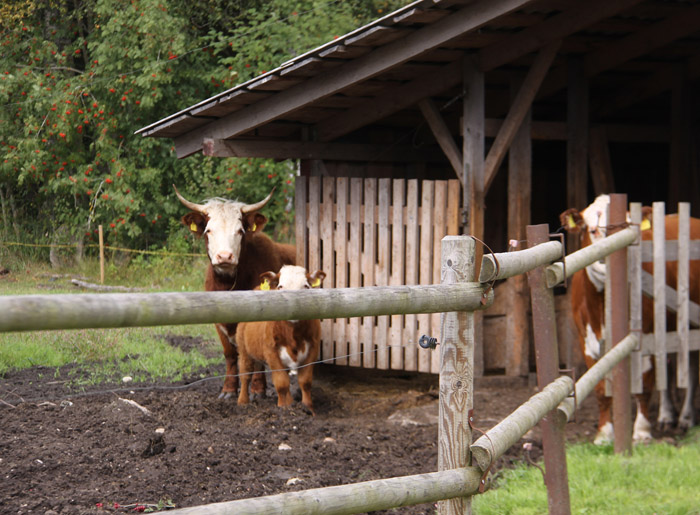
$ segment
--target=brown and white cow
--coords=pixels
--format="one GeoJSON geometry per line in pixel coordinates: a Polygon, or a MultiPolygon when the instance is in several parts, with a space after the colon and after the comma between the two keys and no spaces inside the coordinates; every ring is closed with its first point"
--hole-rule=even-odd
{"type": "MultiPolygon", "coordinates": [[[[239,324],[236,333],[239,355],[239,369],[241,376],[241,387],[237,404],[245,404],[249,402],[248,388],[251,373],[256,369],[261,370],[264,364],[268,365],[278,397],[278,406],[285,407],[292,405],[292,397],[290,391],[290,374],[298,374],[298,381],[302,396],[302,403],[314,414],[311,396],[311,385],[313,373],[313,364],[319,356],[321,326],[319,319],[304,320],[249,322],[239,324]]],[[[261,275],[262,289],[279,290],[297,290],[320,287],[326,274],[319,270],[310,275],[304,267],[287,265],[282,267],[279,273],[268,272],[261,275]]]]}
{"type": "MultiPolygon", "coordinates": [[[[573,315],[586,365],[590,368],[600,357],[603,351],[605,262],[597,262],[574,274],[569,287],[571,298],[573,315]]],[[[586,246],[605,237],[606,233],[609,199],[609,195],[600,195],[584,210],[569,209],[560,215],[562,226],[570,233],[579,235],[581,246],[586,246]]],[[[636,395],[637,411],[633,431],[634,442],[651,440],[651,424],[649,420],[649,402],[654,383],[652,360],[646,356],[643,379],[643,393],[636,395]]],[[[595,389],[599,407],[599,418],[598,431],[593,443],[602,444],[612,441],[613,433],[611,411],[612,399],[605,396],[604,382],[600,382],[595,389]]],[[[661,392],[658,422],[662,429],[672,424],[675,417],[668,390],[661,392]]],[[[694,387],[687,390],[680,421],[682,427],[694,426],[694,412],[692,406],[694,387]]],[[[692,261],[690,268],[690,296],[696,303],[700,297],[700,261],[692,261]]],[[[644,296],[643,301],[643,333],[653,332],[653,302],[644,296]]],[[[666,239],[677,239],[678,229],[678,215],[668,215],[665,219],[666,239]]],[[[677,279],[677,262],[666,263],[666,283],[675,287],[677,279]]],[[[644,210],[646,223],[642,225],[642,240],[650,240],[654,236],[649,219],[649,210],[644,210]]],[[[691,239],[700,238],[700,220],[691,218],[691,239]]],[[[653,273],[652,263],[644,263],[643,268],[648,272],[653,273]]],[[[675,317],[668,317],[669,330],[675,326],[675,317]]]]}
{"type": "MultiPolygon", "coordinates": [[[[177,189],[173,186],[180,202],[191,211],[182,218],[183,224],[199,237],[204,237],[210,263],[206,271],[205,291],[234,291],[251,290],[260,284],[260,274],[270,270],[279,270],[284,264],[295,264],[296,250],[294,246],[275,242],[262,232],[268,218],[257,211],[267,204],[274,191],[261,201],[251,204],[219,198],[210,199],[201,204],[193,203],[181,196],[177,189]]],[[[237,361],[238,355],[235,343],[236,324],[220,323],[215,325],[223,348],[226,364],[226,376],[220,398],[230,398],[238,389],[237,361]]],[[[261,372],[253,378],[252,391],[265,395],[265,376],[261,372]]]]}

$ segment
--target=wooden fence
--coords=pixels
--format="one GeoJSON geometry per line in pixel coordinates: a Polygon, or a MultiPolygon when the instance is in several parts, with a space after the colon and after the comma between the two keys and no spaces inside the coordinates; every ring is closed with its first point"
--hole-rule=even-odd
{"type": "MultiPolygon", "coordinates": [[[[548,384],[540,384],[541,391],[472,445],[470,422],[473,397],[474,310],[485,308],[493,302],[493,293],[486,284],[474,280],[474,240],[469,237],[446,237],[442,243],[440,285],[309,290],[296,292],[226,292],[139,294],[103,294],[0,296],[0,332],[13,331],[89,327],[104,327],[315,318],[369,317],[444,312],[439,357],[440,368],[438,451],[438,472],[254,499],[248,499],[178,510],[172,513],[356,513],[447,499],[439,503],[439,513],[470,513],[470,496],[484,488],[490,464],[545,416],[557,408],[551,419],[562,425],[572,415],[570,392],[575,389],[580,404],[597,380],[637,347],[638,338],[632,332],[575,384],[569,376],[556,377],[548,384]],[[470,449],[474,456],[474,465],[469,465],[470,449]]],[[[541,282],[546,276],[549,287],[549,316],[554,316],[551,288],[576,271],[610,253],[619,252],[638,238],[638,228],[630,227],[566,258],[564,267],[561,262],[549,265],[561,252],[561,243],[549,242],[521,251],[485,257],[484,265],[488,268],[490,259],[499,261],[480,277],[503,279],[530,270],[538,270],[541,282]]],[[[556,339],[549,350],[556,353],[556,339]]],[[[560,458],[565,471],[565,455],[560,458]]]]}
{"type": "MultiPolygon", "coordinates": [[[[296,181],[296,222],[297,262],[311,270],[322,269],[327,273],[324,286],[334,288],[374,286],[423,285],[439,283],[441,275],[440,257],[440,242],[445,235],[458,235],[459,225],[460,186],[459,180],[445,181],[331,177],[298,177],[296,181]]],[[[334,363],[368,368],[393,369],[439,373],[439,355],[417,346],[420,335],[437,335],[440,330],[440,314],[421,314],[326,320],[322,322],[322,359],[335,358],[334,363]]]]}

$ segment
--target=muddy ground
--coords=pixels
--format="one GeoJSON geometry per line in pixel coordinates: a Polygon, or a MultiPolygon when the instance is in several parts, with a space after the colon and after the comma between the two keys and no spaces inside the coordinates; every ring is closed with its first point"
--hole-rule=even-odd
{"type": "MultiPolygon", "coordinates": [[[[316,416],[309,416],[298,403],[292,409],[278,409],[273,394],[244,408],[216,398],[222,383],[221,378],[185,386],[204,376],[215,376],[223,372],[223,361],[220,369],[202,370],[179,384],[131,385],[126,390],[119,381],[79,394],[65,380],[69,371],[63,370],[55,380],[54,370],[38,367],[0,377],[0,513],[61,514],[123,512],[176,505],[182,507],[383,478],[437,471],[437,376],[432,375],[360,370],[328,365],[316,367],[313,394],[316,416]],[[406,426],[395,419],[414,421],[406,426]]],[[[537,391],[524,380],[483,378],[475,386],[475,425],[484,430],[494,425],[537,391]]],[[[594,398],[588,398],[566,432],[570,441],[592,441],[596,426],[597,410],[594,398]]],[[[541,458],[541,437],[536,427],[494,467],[495,471],[523,460],[541,458]],[[522,446],[526,440],[534,445],[527,457],[522,446]]],[[[397,509],[406,514],[435,513],[433,504],[397,509]]],[[[192,339],[172,338],[172,344],[193,346],[192,339]]]]}

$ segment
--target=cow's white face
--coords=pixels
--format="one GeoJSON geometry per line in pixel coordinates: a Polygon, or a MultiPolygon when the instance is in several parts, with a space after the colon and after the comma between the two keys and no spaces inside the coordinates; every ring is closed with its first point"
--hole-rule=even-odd
{"type": "Polygon", "coordinates": [[[599,195],[594,202],[581,212],[585,224],[590,236],[591,242],[594,243],[606,237],[606,229],[608,225],[608,208],[610,201],[609,195],[599,195]]]}
{"type": "Polygon", "coordinates": [[[271,198],[272,192],[263,200],[254,204],[250,204],[218,198],[211,199],[204,204],[195,204],[182,197],[175,187],[176,193],[181,203],[193,211],[183,217],[182,221],[190,230],[199,236],[204,236],[207,244],[207,254],[214,269],[217,274],[236,278],[245,233],[260,231],[268,220],[256,211],[264,206],[271,198]]]}
{"type": "Polygon", "coordinates": [[[246,230],[241,209],[245,204],[238,202],[225,202],[213,200],[205,204],[208,220],[203,233],[206,238],[208,256],[217,273],[224,275],[233,275],[236,271],[241,251],[242,240],[246,230]]]}
{"type": "Polygon", "coordinates": [[[308,279],[306,270],[304,267],[292,265],[285,265],[280,270],[277,288],[279,290],[295,290],[312,288],[308,279]]]}

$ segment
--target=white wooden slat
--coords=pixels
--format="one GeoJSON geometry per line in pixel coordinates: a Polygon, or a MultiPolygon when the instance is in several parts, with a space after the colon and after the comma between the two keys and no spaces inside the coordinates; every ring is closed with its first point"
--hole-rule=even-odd
{"type": "MultiPolygon", "coordinates": [[[[377,186],[377,180],[372,178],[364,179],[364,213],[363,236],[364,248],[362,259],[363,287],[375,286],[376,246],[376,228],[375,217],[377,186]]],[[[374,332],[376,317],[362,317],[362,343],[363,357],[362,361],[365,368],[375,368],[375,345],[374,332]]]]}
{"type": "MultiPolygon", "coordinates": [[[[348,223],[347,219],[348,205],[349,179],[346,177],[338,177],[336,181],[336,222],[334,234],[336,259],[335,268],[335,288],[344,288],[349,287],[347,274],[348,266],[348,257],[347,253],[348,241],[348,223]]],[[[335,341],[335,364],[348,365],[348,343],[346,334],[348,322],[347,318],[336,319],[333,332],[335,341]]]]}
{"type": "MultiPolygon", "coordinates": [[[[405,280],[407,285],[414,285],[419,284],[419,212],[419,195],[418,180],[410,179],[407,185],[406,218],[406,252],[405,265],[406,275],[405,280]]],[[[418,370],[418,339],[417,314],[405,315],[405,330],[403,342],[404,346],[405,370],[414,371],[418,370]]]]}
{"type": "MultiPolygon", "coordinates": [[[[361,287],[361,264],[360,260],[361,250],[361,236],[362,178],[352,178],[350,182],[351,208],[349,249],[348,253],[350,260],[350,287],[361,287]]],[[[357,317],[350,319],[347,336],[349,343],[349,364],[352,366],[360,366],[362,362],[361,356],[360,333],[360,319],[357,317]]]]}
{"type": "MultiPolygon", "coordinates": [[[[391,179],[379,179],[378,200],[378,227],[377,250],[376,285],[381,286],[389,286],[391,244],[390,227],[391,179]]],[[[381,316],[377,318],[376,337],[377,352],[376,359],[377,369],[389,369],[389,316],[381,316]]]]}
{"type": "MultiPolygon", "coordinates": [[[[332,177],[322,177],[322,186],[320,216],[321,260],[321,269],[327,274],[323,284],[332,286],[335,282],[333,227],[333,220],[335,185],[335,179],[332,177]]],[[[334,321],[331,319],[324,319],[321,323],[322,353],[322,359],[329,359],[335,357],[334,350],[334,342],[333,329],[334,321]]],[[[312,273],[315,269],[310,270],[312,273]]]]}
{"type": "MultiPolygon", "coordinates": [[[[630,286],[630,321],[629,323],[630,331],[641,337],[642,325],[642,299],[641,282],[642,278],[641,257],[641,247],[638,245],[632,245],[628,247],[628,274],[630,286]]],[[[637,351],[633,351],[630,357],[630,367],[631,393],[636,394],[642,393],[643,389],[642,374],[642,355],[641,350],[637,351]]],[[[630,203],[630,216],[632,224],[639,224],[641,221],[641,203],[630,203]]]]}
{"type": "Polygon", "coordinates": [[[690,229],[690,204],[682,201],[678,206],[678,232],[677,239],[678,243],[677,282],[677,326],[681,347],[677,355],[677,386],[681,388],[687,388],[689,377],[689,303],[690,299],[689,288],[689,251],[690,229]]]}
{"type": "MultiPolygon", "coordinates": [[[[657,364],[665,365],[667,356],[666,347],[666,302],[665,245],[665,204],[661,202],[654,202],[652,223],[654,247],[653,251],[654,259],[654,330],[656,348],[655,353],[655,360],[657,364]]],[[[666,366],[656,366],[656,388],[664,391],[667,387],[667,373],[666,366]]]]}
{"type": "MultiPolygon", "coordinates": [[[[432,282],[433,272],[433,206],[435,183],[432,181],[423,180],[421,184],[420,237],[419,260],[420,260],[419,273],[419,284],[429,284],[432,282]]],[[[418,352],[418,370],[421,372],[431,372],[431,350],[420,348],[418,352]]],[[[430,314],[419,314],[417,318],[418,320],[418,330],[419,336],[424,335],[432,336],[431,331],[430,314]]]]}
{"type": "MultiPolygon", "coordinates": [[[[397,286],[405,284],[405,255],[406,247],[405,243],[404,214],[405,180],[394,180],[392,184],[393,191],[392,200],[391,262],[390,285],[397,286]]],[[[399,315],[391,316],[390,343],[391,369],[404,369],[404,340],[403,336],[405,316],[399,315]]]]}
{"type": "MultiPolygon", "coordinates": [[[[665,252],[667,261],[678,261],[678,242],[674,239],[670,239],[665,242],[666,251],[665,252]]],[[[692,240],[688,243],[689,251],[689,260],[700,260],[700,240],[692,240]]],[[[652,248],[653,246],[652,241],[644,241],[642,244],[642,262],[653,262],[652,248]]]]}

